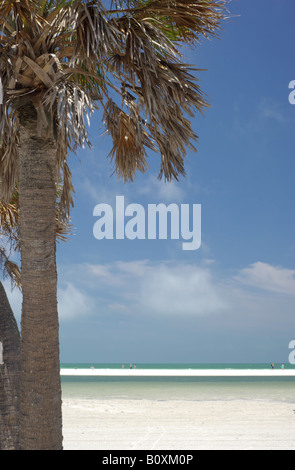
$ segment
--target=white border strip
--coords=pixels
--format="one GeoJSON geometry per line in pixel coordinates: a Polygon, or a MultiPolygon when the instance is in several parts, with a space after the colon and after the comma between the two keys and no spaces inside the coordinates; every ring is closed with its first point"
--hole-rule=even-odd
{"type": "Polygon", "coordinates": [[[65,369],[61,369],[61,376],[94,376],[117,377],[196,377],[295,377],[295,369],[287,369],[283,370],[279,369],[270,370],[264,369],[238,369],[176,369],[94,369],[65,369]]]}

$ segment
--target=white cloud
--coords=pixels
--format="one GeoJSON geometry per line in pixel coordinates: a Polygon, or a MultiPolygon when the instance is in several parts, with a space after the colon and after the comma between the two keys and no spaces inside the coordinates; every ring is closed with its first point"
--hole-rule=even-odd
{"type": "MultiPolygon", "coordinates": [[[[83,277],[83,289],[89,300],[90,304],[89,311],[96,315],[104,315],[111,314],[166,318],[208,317],[208,321],[216,314],[226,322],[239,322],[249,323],[263,322],[271,318],[276,318],[283,302],[285,312],[290,312],[294,306],[294,298],[284,294],[295,294],[295,272],[289,269],[273,266],[259,262],[244,268],[237,273],[223,274],[211,259],[199,264],[176,261],[172,262],[154,262],[146,260],[141,260],[126,262],[121,261],[99,265],[80,265],[75,271],[75,279],[83,277]]],[[[82,307],[87,303],[85,299],[82,307]]]]}
{"type": "Polygon", "coordinates": [[[101,289],[110,288],[117,300],[112,302],[112,306],[117,302],[121,304],[124,299],[127,303],[130,311],[139,312],[149,315],[201,315],[219,312],[227,308],[219,285],[213,279],[210,270],[202,267],[177,263],[153,263],[146,261],[136,261],[134,262],[118,262],[105,266],[95,265],[88,268],[97,279],[101,289]]]}
{"type": "Polygon", "coordinates": [[[60,319],[71,319],[89,313],[90,309],[90,298],[86,295],[77,289],[73,284],[67,283],[66,288],[58,290],[58,307],[60,319]]]}
{"type": "Polygon", "coordinates": [[[91,206],[93,201],[94,204],[99,204],[103,203],[108,204],[112,206],[115,200],[114,193],[114,185],[108,185],[102,184],[101,178],[97,176],[97,178],[92,178],[92,180],[85,176],[80,179],[79,184],[79,188],[90,198],[91,206]]]}
{"type": "Polygon", "coordinates": [[[137,277],[141,277],[145,275],[149,269],[149,264],[147,260],[135,260],[137,261],[129,262],[123,262],[117,261],[119,262],[114,263],[114,267],[120,272],[126,276],[137,277]]]}
{"type": "Polygon", "coordinates": [[[176,315],[191,315],[195,316],[213,314],[218,313],[225,310],[227,306],[218,283],[214,282],[210,270],[193,265],[182,265],[170,266],[166,263],[156,267],[150,271],[148,276],[144,278],[139,296],[141,303],[149,313],[155,314],[176,315]]]}
{"type": "Polygon", "coordinates": [[[101,284],[115,288],[118,288],[126,285],[130,281],[136,280],[143,276],[146,272],[148,268],[148,262],[144,260],[137,261],[129,262],[124,262],[118,261],[110,264],[104,265],[95,265],[87,264],[86,266],[82,266],[81,269],[91,274],[91,285],[95,284],[95,280],[101,284]]]}
{"type": "Polygon", "coordinates": [[[156,200],[160,203],[168,203],[173,202],[178,203],[183,201],[185,197],[185,192],[178,182],[173,180],[170,182],[161,181],[154,175],[148,175],[145,184],[138,188],[138,194],[150,197],[152,201],[156,200]]]}
{"type": "Polygon", "coordinates": [[[257,262],[241,270],[238,276],[236,276],[236,280],[245,285],[252,286],[261,289],[278,293],[295,295],[295,270],[293,270],[277,266],[273,266],[269,264],[261,262],[257,262]]]}
{"type": "MultiPolygon", "coordinates": [[[[145,178],[145,183],[141,184],[136,182],[136,184],[122,186],[118,184],[117,180],[110,180],[107,187],[101,181],[99,177],[94,184],[88,177],[84,177],[80,180],[79,184],[84,193],[88,195],[96,204],[101,203],[111,204],[110,205],[115,207],[115,195],[124,195],[125,199],[125,206],[130,203],[137,203],[141,202],[143,197],[149,201],[147,202],[168,203],[174,202],[177,203],[181,203],[186,198],[186,190],[177,182],[173,180],[170,182],[160,181],[155,174],[147,174],[145,178]]],[[[186,186],[189,184],[186,180],[186,186]]]]}
{"type": "MultiPolygon", "coordinates": [[[[69,319],[89,313],[91,309],[91,296],[81,292],[71,283],[67,283],[65,288],[58,289],[58,305],[59,315],[61,319],[69,319]]],[[[10,280],[4,280],[3,284],[13,312],[18,323],[20,322],[21,318],[22,296],[21,292],[16,288],[12,290],[10,280]]]]}
{"type": "Polygon", "coordinates": [[[95,277],[100,278],[104,281],[112,281],[112,275],[108,266],[102,265],[86,265],[85,267],[87,271],[88,271],[95,276],[95,277]]]}

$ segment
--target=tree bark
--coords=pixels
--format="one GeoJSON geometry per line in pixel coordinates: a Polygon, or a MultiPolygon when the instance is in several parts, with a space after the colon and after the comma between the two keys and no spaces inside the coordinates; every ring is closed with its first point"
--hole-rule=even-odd
{"type": "Polygon", "coordinates": [[[2,357],[0,363],[0,450],[19,450],[19,389],[20,367],[20,336],[16,321],[8,300],[5,289],[0,281],[0,337],[2,357]]]}
{"type": "Polygon", "coordinates": [[[57,304],[56,236],[55,208],[56,200],[56,158],[57,146],[56,141],[52,136],[37,137],[37,115],[33,105],[27,105],[19,110],[20,129],[19,152],[19,199],[20,219],[21,275],[23,296],[21,330],[22,337],[21,348],[21,384],[20,407],[20,444],[22,450],[62,450],[62,426],[59,348],[59,330],[57,304]]]}

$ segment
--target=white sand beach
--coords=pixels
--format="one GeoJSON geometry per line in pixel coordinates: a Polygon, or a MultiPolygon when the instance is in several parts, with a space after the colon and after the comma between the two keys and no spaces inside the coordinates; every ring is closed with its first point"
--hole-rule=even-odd
{"type": "Polygon", "coordinates": [[[295,450],[295,425],[294,404],[286,403],[240,400],[226,401],[190,401],[116,400],[106,400],[66,399],[63,404],[64,430],[64,450],[71,450],[178,450],[243,450],[249,450],[253,449],[262,450],[295,450]]]}
{"type": "MultiPolygon", "coordinates": [[[[67,397],[63,400],[63,416],[64,450],[213,450],[295,450],[295,395],[294,403],[260,398],[251,399],[213,400],[189,400],[169,399],[165,400],[118,398],[106,399],[67,397]]],[[[61,371],[61,375],[128,376],[155,376],[159,375],[182,376],[262,376],[294,376],[294,370],[162,370],[77,369],[69,371],[66,369],[61,371]]]]}

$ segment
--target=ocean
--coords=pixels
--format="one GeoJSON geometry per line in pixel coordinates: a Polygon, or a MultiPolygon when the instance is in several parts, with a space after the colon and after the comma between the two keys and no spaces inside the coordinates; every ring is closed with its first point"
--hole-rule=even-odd
{"type": "MultiPolygon", "coordinates": [[[[79,376],[62,376],[62,390],[63,398],[103,399],[150,400],[164,401],[169,400],[186,400],[190,401],[219,400],[258,400],[277,402],[295,403],[295,377],[169,377],[129,377],[79,376]]],[[[272,364],[238,364],[136,364],[137,369],[270,369],[272,364]]],[[[72,369],[87,369],[92,367],[96,369],[121,369],[123,364],[61,364],[61,368],[72,369]]],[[[284,364],[285,369],[295,369],[295,365],[284,364]]],[[[283,364],[274,364],[275,369],[280,369],[283,364]]],[[[130,364],[125,363],[123,368],[130,368],[130,364]]],[[[131,364],[134,369],[135,364],[131,364]]]]}

